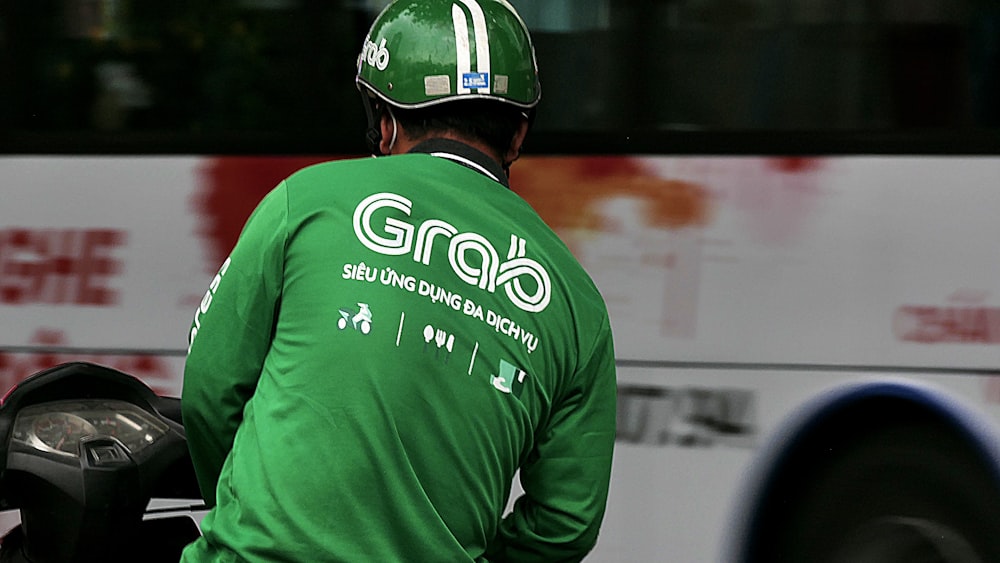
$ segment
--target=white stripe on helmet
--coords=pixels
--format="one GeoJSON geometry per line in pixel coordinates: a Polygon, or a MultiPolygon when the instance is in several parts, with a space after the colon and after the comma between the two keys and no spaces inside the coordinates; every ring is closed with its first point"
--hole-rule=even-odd
{"type": "Polygon", "coordinates": [[[458,94],[467,94],[471,91],[467,88],[463,87],[463,78],[464,74],[471,72],[471,52],[469,41],[468,25],[465,13],[459,5],[453,3],[452,12],[456,44],[457,69],[456,86],[458,94]]]}
{"type": "MultiPolygon", "coordinates": [[[[475,39],[476,55],[476,72],[489,76],[491,72],[489,35],[484,11],[476,0],[459,0],[469,11],[472,19],[475,39]]],[[[471,89],[463,87],[463,75],[471,71],[471,52],[469,43],[468,26],[465,14],[457,4],[453,4],[453,19],[455,28],[458,68],[457,85],[459,94],[470,93],[471,89]]],[[[489,93],[488,87],[485,92],[480,89],[476,89],[476,93],[489,93]]]]}
{"type": "MultiPolygon", "coordinates": [[[[485,15],[483,10],[476,0],[460,0],[470,11],[472,18],[475,36],[477,59],[477,72],[489,75],[491,73],[490,62],[490,48],[489,37],[485,15]]],[[[479,93],[490,93],[488,91],[479,93]]]]}

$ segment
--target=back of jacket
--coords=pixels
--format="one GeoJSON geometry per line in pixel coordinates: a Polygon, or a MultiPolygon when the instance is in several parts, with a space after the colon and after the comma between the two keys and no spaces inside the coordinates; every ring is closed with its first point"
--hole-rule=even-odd
{"type": "Polygon", "coordinates": [[[605,306],[595,286],[559,239],[515,192],[473,168],[430,154],[409,155],[328,163],[297,172],[271,192],[256,210],[197,313],[185,376],[183,402],[188,438],[204,494],[218,504],[202,523],[205,537],[186,551],[186,560],[212,560],[234,553],[247,560],[348,561],[577,560],[593,546],[606,502],[614,438],[616,391],[612,340],[605,306]],[[525,493],[512,514],[500,523],[517,468],[525,493]]]}

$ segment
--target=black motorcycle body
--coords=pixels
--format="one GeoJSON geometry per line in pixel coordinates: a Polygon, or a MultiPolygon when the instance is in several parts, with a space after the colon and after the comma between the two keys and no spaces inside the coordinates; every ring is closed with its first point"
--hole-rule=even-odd
{"type": "Polygon", "coordinates": [[[172,499],[200,503],[200,494],[189,457],[178,399],[158,396],[140,380],[121,372],[91,363],[67,363],[36,373],[10,390],[0,404],[0,510],[19,509],[21,524],[5,535],[0,552],[1,562],[52,563],[142,561],[178,561],[183,547],[198,537],[198,526],[189,513],[154,515],[148,509],[151,499],[172,499]]]}

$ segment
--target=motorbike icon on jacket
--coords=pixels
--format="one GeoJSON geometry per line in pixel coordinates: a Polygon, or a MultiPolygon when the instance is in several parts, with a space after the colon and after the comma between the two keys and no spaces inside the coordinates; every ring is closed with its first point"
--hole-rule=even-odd
{"type": "Polygon", "coordinates": [[[349,326],[355,330],[357,330],[366,335],[370,333],[372,325],[372,314],[368,304],[364,303],[357,303],[360,310],[356,312],[350,309],[344,308],[339,309],[341,317],[336,324],[340,330],[344,330],[349,326]]]}

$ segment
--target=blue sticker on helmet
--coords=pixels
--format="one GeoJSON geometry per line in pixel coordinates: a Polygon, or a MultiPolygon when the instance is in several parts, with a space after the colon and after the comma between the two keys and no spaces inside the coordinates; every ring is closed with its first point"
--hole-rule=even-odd
{"type": "Polygon", "coordinates": [[[462,79],[463,88],[474,89],[489,89],[489,73],[464,73],[462,79]]]}

